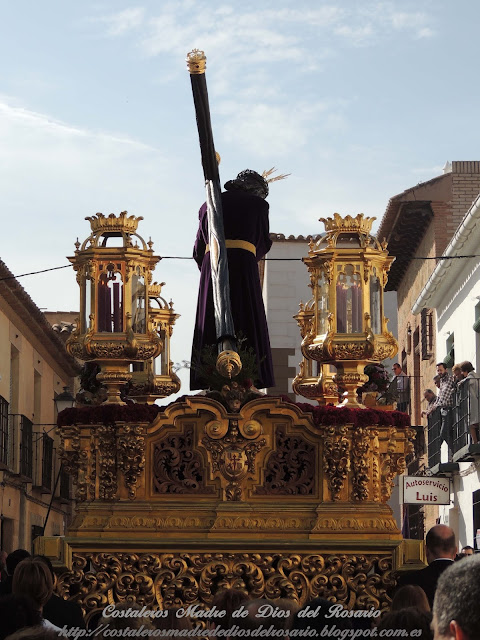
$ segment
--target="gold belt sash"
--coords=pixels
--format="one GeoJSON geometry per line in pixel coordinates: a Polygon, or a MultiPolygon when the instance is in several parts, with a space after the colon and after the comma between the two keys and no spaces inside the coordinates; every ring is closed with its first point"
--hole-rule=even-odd
{"type": "MultiPolygon", "coordinates": [[[[256,248],[254,244],[247,241],[241,240],[234,240],[226,239],[225,242],[227,250],[230,248],[243,249],[252,253],[256,256],[256,248]]],[[[206,246],[205,252],[209,252],[210,248],[208,244],[206,246]]]]}

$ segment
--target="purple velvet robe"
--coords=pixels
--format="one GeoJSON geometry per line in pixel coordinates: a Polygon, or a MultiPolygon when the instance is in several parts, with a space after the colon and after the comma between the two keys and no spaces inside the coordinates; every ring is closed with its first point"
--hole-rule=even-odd
{"type": "MultiPolygon", "coordinates": [[[[245,249],[228,249],[228,259],[231,305],[234,325],[237,336],[240,332],[247,339],[243,346],[250,346],[255,351],[259,370],[257,378],[254,382],[258,388],[263,388],[275,386],[269,338],[257,263],[271,248],[272,242],[269,237],[268,204],[264,199],[239,190],[233,190],[222,193],[222,203],[225,238],[231,240],[242,240],[252,243],[256,248],[256,255],[245,249]]],[[[214,314],[210,261],[210,252],[205,252],[208,236],[207,208],[205,203],[199,211],[199,226],[194,251],[194,258],[201,270],[196,319],[193,342],[190,384],[192,390],[206,388],[206,384],[197,373],[197,359],[205,345],[217,345],[214,314]]]]}

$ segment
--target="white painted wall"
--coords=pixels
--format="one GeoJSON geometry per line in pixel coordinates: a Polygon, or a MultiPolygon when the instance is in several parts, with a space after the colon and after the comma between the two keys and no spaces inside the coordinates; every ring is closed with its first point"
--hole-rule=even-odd
{"type": "MultiPolygon", "coordinates": [[[[468,360],[476,367],[476,371],[480,371],[480,335],[473,330],[472,326],[475,321],[475,307],[480,301],[480,259],[462,259],[463,267],[459,270],[453,286],[444,287],[440,302],[437,308],[437,362],[441,361],[447,353],[446,343],[449,336],[454,333],[455,362],[468,360]]],[[[459,472],[454,474],[452,484],[453,490],[451,495],[452,507],[440,507],[440,520],[455,529],[458,539],[459,551],[466,545],[474,546],[473,499],[473,492],[480,489],[480,473],[478,463],[461,462],[459,472]]],[[[448,462],[448,448],[444,442],[441,451],[441,462],[448,462]]]]}
{"type": "MultiPolygon", "coordinates": [[[[295,367],[297,374],[302,356],[300,349],[301,339],[299,327],[293,317],[298,312],[300,301],[307,302],[311,297],[311,290],[309,286],[309,276],[307,268],[303,263],[301,259],[308,254],[308,243],[294,240],[274,241],[272,248],[268,254],[265,269],[263,287],[263,294],[271,345],[272,349],[277,348],[290,348],[295,349],[295,355],[289,357],[289,366],[295,367]],[[283,260],[272,260],[272,258],[280,258],[283,260]]],[[[296,401],[306,402],[305,398],[296,395],[296,401]]],[[[289,391],[291,392],[292,377],[289,381],[289,391]]]]}

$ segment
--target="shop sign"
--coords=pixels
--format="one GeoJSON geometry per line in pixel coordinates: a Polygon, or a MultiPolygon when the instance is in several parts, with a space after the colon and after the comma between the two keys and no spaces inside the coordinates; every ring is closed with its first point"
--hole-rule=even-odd
{"type": "Polygon", "coordinates": [[[450,495],[451,491],[449,478],[409,476],[403,476],[403,504],[425,504],[450,505],[450,495]]]}

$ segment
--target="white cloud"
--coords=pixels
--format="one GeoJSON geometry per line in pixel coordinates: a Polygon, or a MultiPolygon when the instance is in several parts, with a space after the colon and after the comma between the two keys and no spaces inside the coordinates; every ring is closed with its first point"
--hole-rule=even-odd
{"type": "Polygon", "coordinates": [[[346,130],[347,122],[340,110],[346,105],[345,101],[308,103],[299,102],[294,106],[281,103],[271,104],[263,102],[250,103],[230,100],[218,104],[217,112],[224,116],[223,125],[221,132],[224,141],[235,145],[261,157],[268,158],[286,156],[306,145],[316,129],[332,131],[346,130]]]}
{"type": "Polygon", "coordinates": [[[356,26],[342,25],[335,29],[335,33],[349,40],[352,45],[364,45],[369,44],[375,33],[373,26],[370,24],[356,26]]]}
{"type": "Polygon", "coordinates": [[[139,149],[156,151],[154,148],[125,136],[102,132],[95,132],[70,125],[54,119],[47,115],[36,112],[17,105],[12,104],[5,100],[5,97],[0,97],[0,129],[4,133],[8,132],[11,126],[15,126],[33,131],[38,135],[42,134],[52,140],[68,137],[75,138],[85,138],[96,139],[100,141],[123,145],[130,145],[139,149]]]}
{"type": "Polygon", "coordinates": [[[118,13],[98,19],[107,25],[107,35],[112,37],[125,35],[127,33],[141,26],[143,22],[145,11],[143,8],[138,7],[136,8],[127,9],[118,13]]]}
{"type": "Polygon", "coordinates": [[[435,31],[429,27],[425,27],[418,30],[417,34],[417,38],[421,39],[424,38],[429,38],[435,36],[435,31]]]}

